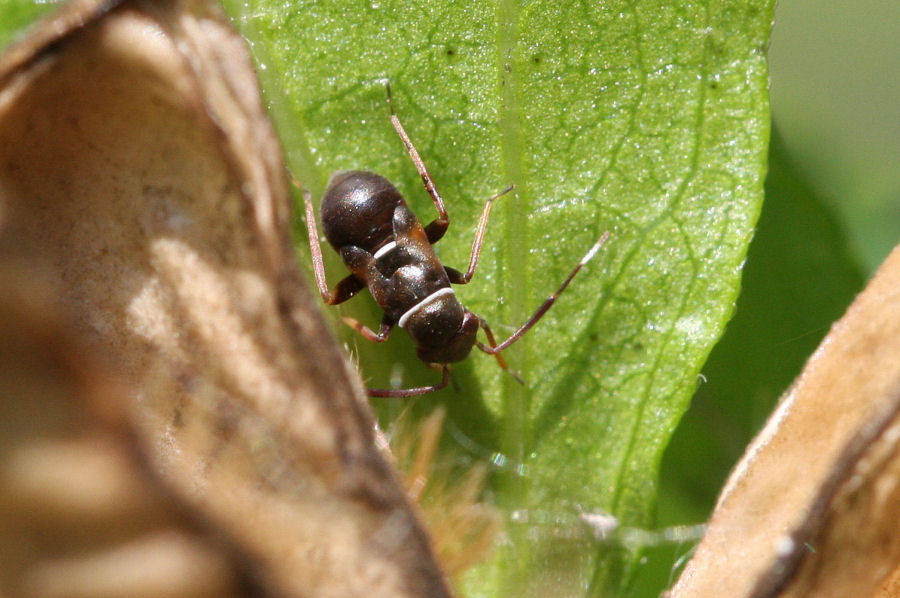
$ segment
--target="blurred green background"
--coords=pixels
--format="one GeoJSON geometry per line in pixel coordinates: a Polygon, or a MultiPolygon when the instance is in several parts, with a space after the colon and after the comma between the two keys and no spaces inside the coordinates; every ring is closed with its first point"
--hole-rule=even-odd
{"type": "Polygon", "coordinates": [[[857,2],[794,0],[778,4],[770,54],[773,118],[795,167],[828,209],[832,209],[848,236],[848,246],[868,277],[900,239],[900,41],[900,3],[893,0],[864,0],[857,2]]]}

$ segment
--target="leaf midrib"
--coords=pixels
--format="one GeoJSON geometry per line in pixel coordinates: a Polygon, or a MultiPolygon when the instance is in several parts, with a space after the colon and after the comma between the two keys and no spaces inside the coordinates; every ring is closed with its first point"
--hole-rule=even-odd
{"type": "MultiPolygon", "coordinates": [[[[506,250],[500,275],[503,286],[503,293],[509,303],[508,321],[523,321],[527,317],[528,257],[527,215],[530,205],[530,190],[523,166],[521,131],[521,105],[519,99],[519,78],[517,58],[519,30],[520,4],[517,0],[503,0],[498,4],[497,23],[498,69],[501,99],[499,109],[499,126],[503,173],[506,180],[516,185],[514,201],[507,201],[505,207],[505,242],[506,250]]],[[[527,390],[510,380],[504,379],[501,409],[503,414],[501,449],[513,462],[524,463],[530,408],[527,390]]],[[[526,353],[527,341],[516,346],[507,352],[515,356],[514,361],[528,366],[530,362],[526,353]]],[[[522,493],[521,484],[514,484],[518,490],[506,489],[514,494],[522,493]]],[[[507,499],[517,502],[522,497],[507,495],[507,499]]]]}

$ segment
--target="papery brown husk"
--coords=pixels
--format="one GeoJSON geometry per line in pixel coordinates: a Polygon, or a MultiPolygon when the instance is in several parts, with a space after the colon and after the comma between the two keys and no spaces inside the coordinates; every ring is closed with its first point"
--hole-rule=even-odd
{"type": "Polygon", "coordinates": [[[357,378],[337,347],[295,265],[289,233],[290,201],[281,152],[263,109],[245,46],[211,0],[121,2],[77,1],[67,6],[0,59],[0,251],[45,274],[79,346],[105,363],[120,379],[139,446],[166,489],[243,551],[267,591],[286,596],[449,596],[426,536],[393,473],[373,444],[373,421],[357,378]]]}
{"type": "Polygon", "coordinates": [[[35,598],[181,598],[262,596],[261,588],[255,587],[238,548],[207,530],[203,520],[162,486],[146,465],[134,435],[124,389],[119,387],[114,373],[92,358],[67,327],[52,284],[31,262],[0,257],[0,401],[0,588],[3,596],[35,598]]]}

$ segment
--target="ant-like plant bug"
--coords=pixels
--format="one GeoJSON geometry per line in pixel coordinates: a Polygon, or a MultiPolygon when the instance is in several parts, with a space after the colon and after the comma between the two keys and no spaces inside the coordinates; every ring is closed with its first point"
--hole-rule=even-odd
{"type": "Polygon", "coordinates": [[[332,175],[321,202],[321,217],[326,239],[339,254],[351,273],[330,290],[327,283],[312,198],[308,190],[302,187],[310,246],[316,281],[323,300],[328,305],[339,305],[366,287],[385,314],[377,333],[355,319],[344,316],[343,321],[371,342],[384,342],[395,325],[406,329],[417,347],[418,357],[432,368],[441,370],[443,379],[436,385],[403,389],[367,389],[370,397],[412,397],[442,389],[449,384],[450,364],[464,360],[475,346],[496,358],[501,367],[522,382],[510,369],[500,353],[522,337],[548,310],[583,266],[592,258],[610,235],[605,232],[575,267],[555,292],[549,296],[530,318],[504,341],[498,344],[488,324],[481,318],[462,306],[450,284],[468,284],[476,269],[489,216],[494,201],[511,190],[511,186],[487,200],[478,223],[466,273],[443,265],[432,248],[445,234],[450,224],[449,215],[425,165],[395,113],[390,88],[386,85],[391,122],[406,148],[438,212],[438,217],[424,228],[412,212],[395,186],[382,176],[367,171],[341,171],[332,175]],[[476,337],[479,328],[484,329],[489,345],[478,341],[476,337]]]}

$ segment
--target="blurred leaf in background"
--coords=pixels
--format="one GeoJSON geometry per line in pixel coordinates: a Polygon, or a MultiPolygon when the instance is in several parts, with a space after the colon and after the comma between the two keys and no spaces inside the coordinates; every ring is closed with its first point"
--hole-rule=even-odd
{"type": "Polygon", "coordinates": [[[779,4],[770,52],[773,116],[798,173],[835,214],[847,232],[848,246],[869,275],[874,271],[900,239],[900,76],[900,48],[900,4],[894,0],[865,0],[849,3],[838,0],[796,0],[779,4]]]}

